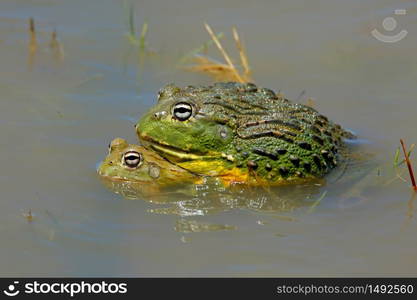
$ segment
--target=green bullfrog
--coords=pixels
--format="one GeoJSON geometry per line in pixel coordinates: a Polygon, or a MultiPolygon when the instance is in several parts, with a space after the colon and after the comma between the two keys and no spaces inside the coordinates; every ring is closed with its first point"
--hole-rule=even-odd
{"type": "Polygon", "coordinates": [[[211,86],[189,86],[181,88],[171,84],[166,86],[159,91],[157,104],[144,115],[135,126],[140,142],[148,149],[155,152],[177,166],[196,174],[221,178],[226,185],[230,183],[244,183],[252,185],[283,185],[308,181],[322,177],[337,165],[345,138],[354,138],[353,134],[333,122],[311,107],[292,102],[269,89],[259,87],[251,83],[217,83],[211,86]]]}
{"type": "Polygon", "coordinates": [[[104,185],[109,189],[127,199],[134,200],[139,199],[158,204],[169,204],[173,206],[151,209],[151,212],[162,214],[176,214],[185,216],[194,215],[205,215],[237,208],[245,208],[253,210],[270,211],[287,211],[299,207],[309,205],[304,200],[306,196],[317,194],[319,190],[318,184],[302,185],[295,188],[289,186],[280,188],[279,193],[262,187],[252,187],[245,184],[236,184],[225,187],[219,177],[198,176],[170,163],[156,153],[147,149],[140,145],[128,144],[126,140],[116,137],[109,146],[109,153],[99,166],[98,171],[104,185]]]}
{"type": "Polygon", "coordinates": [[[144,186],[149,189],[155,188],[156,189],[173,185],[191,183],[197,183],[201,181],[200,177],[189,172],[177,166],[170,163],[156,153],[141,146],[127,143],[127,141],[121,138],[116,138],[109,144],[109,153],[99,166],[97,171],[100,176],[111,181],[122,181],[135,182],[144,186]]]}
{"type": "Polygon", "coordinates": [[[323,180],[318,180],[295,186],[288,185],[284,186],[267,188],[263,186],[248,186],[244,184],[236,184],[225,187],[218,177],[195,176],[191,173],[171,164],[157,154],[137,145],[129,145],[125,140],[117,138],[110,144],[109,153],[98,169],[103,183],[107,188],[129,200],[144,200],[154,204],[163,204],[163,207],[153,207],[148,211],[157,214],[170,214],[184,216],[198,216],[212,214],[237,209],[247,209],[252,211],[273,212],[286,212],[299,208],[311,206],[309,213],[324,199],[338,199],[340,205],[358,205],[366,199],[363,193],[364,188],[373,188],[372,182],[378,178],[375,168],[377,163],[371,154],[365,155],[357,149],[350,154],[345,154],[339,164],[338,168],[323,180]],[[156,171],[152,167],[165,168],[164,172],[156,171]]]}

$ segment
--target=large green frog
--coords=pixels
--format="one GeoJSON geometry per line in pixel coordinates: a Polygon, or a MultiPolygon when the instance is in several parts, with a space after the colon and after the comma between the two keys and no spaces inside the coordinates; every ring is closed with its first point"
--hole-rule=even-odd
{"type": "Polygon", "coordinates": [[[201,181],[201,178],[177,166],[170,163],[156,153],[141,146],[127,143],[127,141],[121,138],[116,138],[109,144],[109,152],[98,168],[97,172],[101,176],[112,181],[124,181],[141,183],[150,188],[158,188],[173,185],[191,183],[197,183],[201,181]]]}
{"type": "Polygon", "coordinates": [[[204,87],[189,86],[184,88],[169,85],[159,91],[157,104],[146,113],[136,126],[137,133],[143,145],[178,166],[197,174],[221,177],[226,183],[241,182],[257,185],[280,185],[300,182],[322,177],[338,164],[340,150],[344,147],[343,138],[353,138],[352,134],[337,125],[311,107],[292,102],[268,89],[258,87],[250,83],[217,83],[212,86],[204,87]]]}

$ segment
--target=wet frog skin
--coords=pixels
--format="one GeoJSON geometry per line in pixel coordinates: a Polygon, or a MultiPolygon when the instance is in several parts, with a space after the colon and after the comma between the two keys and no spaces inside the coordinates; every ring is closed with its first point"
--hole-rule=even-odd
{"type": "Polygon", "coordinates": [[[311,107],[292,102],[276,94],[271,90],[259,87],[250,83],[217,83],[212,86],[202,87],[189,86],[184,88],[169,85],[159,91],[157,104],[141,118],[136,126],[137,133],[143,145],[180,167],[195,173],[210,176],[219,176],[226,182],[243,182],[256,185],[280,185],[320,178],[337,165],[339,157],[338,153],[344,146],[343,138],[353,138],[353,135],[321,114],[311,107]]]}
{"type": "Polygon", "coordinates": [[[102,177],[114,181],[125,181],[143,183],[148,186],[152,186],[163,187],[181,183],[196,183],[200,181],[199,177],[177,166],[170,163],[156,153],[138,145],[128,144],[126,140],[120,138],[116,138],[109,144],[109,153],[99,166],[97,172],[102,177]]]}

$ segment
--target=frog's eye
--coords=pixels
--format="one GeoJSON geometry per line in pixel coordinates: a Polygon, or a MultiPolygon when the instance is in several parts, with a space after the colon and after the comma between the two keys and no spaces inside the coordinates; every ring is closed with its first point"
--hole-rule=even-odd
{"type": "Polygon", "coordinates": [[[130,168],[136,168],[141,164],[143,160],[141,155],[139,152],[133,151],[128,151],[123,155],[123,159],[124,165],[125,165],[130,168]]]}
{"type": "Polygon", "coordinates": [[[183,102],[182,102],[175,104],[173,108],[173,115],[177,120],[181,121],[185,121],[189,119],[192,116],[193,108],[191,104],[183,102]]]}

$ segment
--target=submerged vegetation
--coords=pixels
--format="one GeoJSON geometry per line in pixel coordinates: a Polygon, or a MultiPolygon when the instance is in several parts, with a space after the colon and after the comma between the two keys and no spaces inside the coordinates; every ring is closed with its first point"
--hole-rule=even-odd
{"type": "Polygon", "coordinates": [[[132,3],[129,7],[128,13],[128,17],[129,31],[126,35],[130,43],[138,48],[140,52],[144,52],[145,51],[147,47],[146,42],[146,37],[148,30],[148,23],[145,21],[142,26],[140,35],[137,38],[135,20],[134,7],[132,3]]]}
{"type": "Polygon", "coordinates": [[[408,182],[406,178],[404,178],[404,173],[406,173],[406,169],[402,168],[403,164],[407,166],[407,169],[411,182],[412,189],[417,191],[417,188],[415,184],[415,178],[413,168],[410,159],[412,153],[415,147],[415,144],[412,144],[407,152],[405,144],[404,139],[400,139],[400,147],[397,148],[395,152],[393,161],[392,165],[395,172],[395,177],[389,180],[384,184],[390,184],[396,180],[399,179],[404,182],[408,182]],[[402,150],[405,159],[400,159],[400,154],[402,150]]]}
{"type": "MultiPolygon", "coordinates": [[[[224,36],[223,32],[215,34],[212,29],[208,24],[204,24],[205,28],[209,34],[211,39],[200,46],[190,51],[179,60],[178,65],[184,69],[193,72],[205,73],[217,81],[223,81],[250,82],[252,81],[250,68],[247,55],[239,34],[235,27],[232,28],[232,34],[239,56],[239,65],[235,64],[223,46],[220,41],[224,36]],[[218,61],[204,54],[213,43],[220,52],[225,62],[218,61]],[[191,60],[195,63],[190,66],[183,67],[186,62],[191,60]]],[[[144,54],[150,52],[147,41],[148,27],[148,23],[144,21],[140,30],[140,36],[137,35],[135,13],[133,4],[127,5],[126,0],[124,4],[128,30],[126,34],[129,44],[138,49],[140,62],[143,62],[144,54]]]]}
{"type": "Polygon", "coordinates": [[[64,52],[62,44],[59,41],[57,37],[57,33],[56,29],[52,32],[51,36],[51,40],[49,44],[49,48],[50,48],[56,60],[61,61],[64,59],[64,52]]]}
{"type": "MultiPolygon", "coordinates": [[[[38,38],[37,31],[34,18],[30,18],[29,21],[29,30],[28,28],[29,33],[28,54],[28,65],[30,71],[35,63],[35,59],[38,54],[39,50],[39,43],[38,38]]],[[[62,62],[64,58],[64,51],[63,47],[58,38],[56,29],[54,29],[51,34],[51,35],[48,47],[54,58],[57,62],[62,62]]]]}
{"type": "Polygon", "coordinates": [[[37,51],[37,39],[36,34],[35,23],[33,18],[30,18],[29,21],[29,46],[28,44],[29,55],[28,62],[29,68],[33,68],[32,67],[34,63],[35,55],[37,51]]]}

